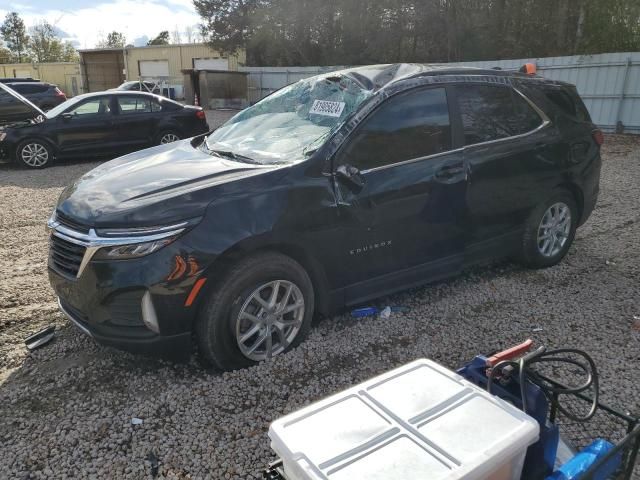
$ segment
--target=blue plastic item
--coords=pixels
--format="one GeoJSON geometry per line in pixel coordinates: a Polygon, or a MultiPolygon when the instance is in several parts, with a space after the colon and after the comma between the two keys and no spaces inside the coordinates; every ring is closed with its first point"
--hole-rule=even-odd
{"type": "MultiPolygon", "coordinates": [[[[609,452],[614,446],[609,442],[601,439],[597,439],[578,453],[570,460],[564,464],[550,476],[545,480],[577,480],[597,461],[609,452]]],[[[622,457],[620,451],[596,470],[592,480],[605,480],[611,476],[621,465],[622,457]]]]}
{"type": "MultiPolygon", "coordinates": [[[[365,317],[374,316],[379,314],[381,310],[376,307],[370,306],[372,307],[365,307],[357,308],[351,311],[351,316],[354,318],[360,318],[365,317]]],[[[410,311],[410,307],[400,306],[391,306],[390,308],[392,312],[398,312],[405,313],[410,311]]]]}
{"type": "MultiPolygon", "coordinates": [[[[547,417],[549,409],[549,404],[543,391],[536,385],[528,382],[525,389],[525,394],[527,398],[528,411],[526,413],[538,421],[540,428],[539,440],[528,448],[523,469],[522,480],[543,478],[553,471],[559,438],[559,431],[558,426],[547,421],[547,417]]],[[[468,380],[484,389],[487,387],[486,366],[487,358],[479,354],[470,363],[459,369],[458,373],[468,380]]],[[[520,386],[516,378],[507,385],[501,385],[497,382],[492,385],[492,393],[522,410],[522,403],[520,386]]]]}
{"type": "Polygon", "coordinates": [[[357,308],[351,311],[351,316],[354,318],[360,318],[377,315],[378,311],[379,311],[377,307],[364,307],[360,308],[357,308]]]}

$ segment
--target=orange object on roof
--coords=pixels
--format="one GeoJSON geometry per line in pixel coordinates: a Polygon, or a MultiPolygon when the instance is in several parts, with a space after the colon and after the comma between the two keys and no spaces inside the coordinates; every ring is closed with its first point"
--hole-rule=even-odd
{"type": "Polygon", "coordinates": [[[530,75],[534,75],[537,73],[537,69],[536,64],[532,63],[526,63],[521,67],[520,72],[525,73],[530,75]]]}

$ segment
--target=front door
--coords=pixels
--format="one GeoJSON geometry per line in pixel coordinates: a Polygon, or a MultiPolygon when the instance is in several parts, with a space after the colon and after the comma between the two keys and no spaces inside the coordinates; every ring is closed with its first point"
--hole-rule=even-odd
{"type": "Polygon", "coordinates": [[[112,98],[108,96],[101,96],[90,98],[75,104],[55,118],[56,124],[55,134],[58,146],[62,153],[79,155],[108,153],[108,151],[117,137],[113,127],[113,119],[111,102],[112,98]]]}
{"type": "Polygon", "coordinates": [[[336,171],[336,187],[342,216],[350,219],[351,229],[343,247],[363,267],[354,276],[346,294],[348,303],[353,304],[381,293],[457,273],[462,266],[466,219],[465,214],[466,172],[461,149],[455,149],[445,86],[417,89],[391,97],[372,113],[348,139],[334,161],[334,170],[346,165],[360,181],[350,181],[336,171]]]}

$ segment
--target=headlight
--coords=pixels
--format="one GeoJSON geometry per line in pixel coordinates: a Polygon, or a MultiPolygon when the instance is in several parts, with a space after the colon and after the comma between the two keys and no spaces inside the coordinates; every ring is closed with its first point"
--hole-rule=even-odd
{"type": "Polygon", "coordinates": [[[118,229],[99,229],[95,231],[96,241],[92,244],[98,248],[93,257],[96,260],[112,260],[136,258],[148,255],[171,243],[200,221],[200,217],[175,224],[164,226],[118,229]]]}
{"type": "Polygon", "coordinates": [[[116,259],[125,259],[141,257],[154,252],[171,243],[176,239],[178,235],[174,237],[149,242],[109,247],[104,247],[97,251],[94,257],[95,260],[116,259]]]}

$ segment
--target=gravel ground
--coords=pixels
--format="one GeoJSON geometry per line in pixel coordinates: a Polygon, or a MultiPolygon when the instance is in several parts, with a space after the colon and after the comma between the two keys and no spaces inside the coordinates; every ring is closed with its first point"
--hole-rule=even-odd
{"type": "Polygon", "coordinates": [[[39,172],[0,165],[0,365],[0,478],[150,478],[153,473],[151,457],[159,459],[159,478],[258,478],[258,471],[273,459],[266,432],[271,421],[308,403],[419,357],[430,357],[454,369],[478,352],[488,352],[530,337],[549,346],[579,346],[591,352],[600,368],[603,400],[640,414],[640,378],[637,369],[640,359],[640,200],[640,139],[609,136],[605,147],[600,202],[589,222],[580,230],[573,248],[559,267],[531,272],[509,262],[467,272],[464,276],[380,300],[379,304],[411,306],[409,314],[393,314],[390,319],[371,318],[355,320],[342,315],[315,324],[307,341],[294,351],[250,369],[222,374],[206,371],[194,360],[189,364],[176,365],[99,346],[71,326],[57,310],[46,276],[47,240],[43,226],[62,187],[98,163],[66,163],[39,172]],[[58,329],[55,341],[31,354],[24,349],[23,338],[53,322],[58,329]],[[143,418],[143,425],[131,425],[132,417],[143,418]]]}

